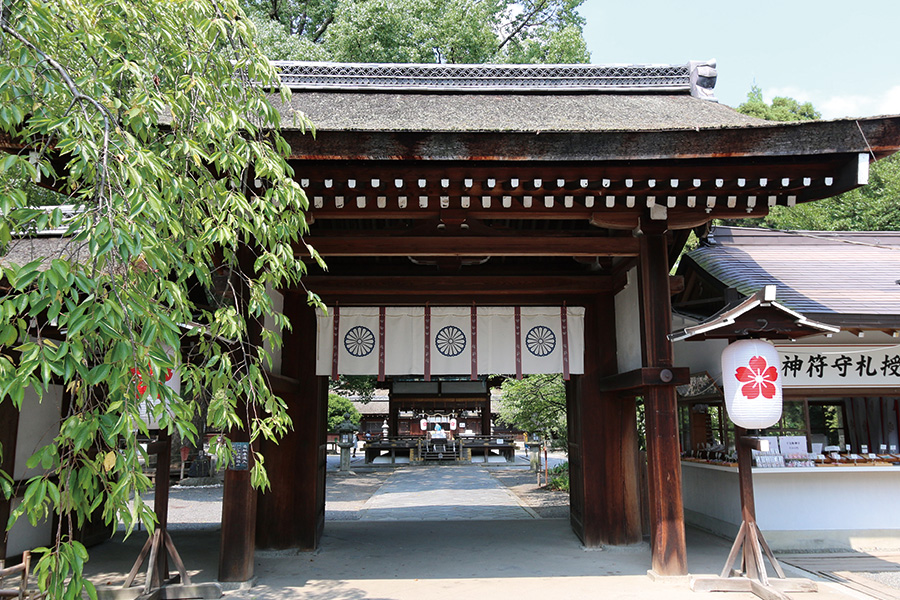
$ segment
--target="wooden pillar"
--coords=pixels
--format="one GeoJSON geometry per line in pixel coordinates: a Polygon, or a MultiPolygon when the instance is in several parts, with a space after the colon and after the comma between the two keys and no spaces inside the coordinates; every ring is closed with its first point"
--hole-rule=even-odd
{"type": "Polygon", "coordinates": [[[387,433],[391,436],[396,436],[400,435],[399,430],[399,403],[389,397],[389,415],[388,422],[389,428],[387,433]]]}
{"type": "Polygon", "coordinates": [[[491,420],[491,409],[492,411],[490,393],[489,391],[482,402],[481,417],[481,435],[492,435],[491,420]]]}
{"type": "Polygon", "coordinates": [[[327,407],[327,377],[316,376],[316,315],[314,310],[306,305],[305,298],[287,294],[285,301],[285,311],[294,329],[284,332],[282,351],[282,377],[272,377],[276,393],[285,400],[294,428],[276,443],[266,442],[261,444],[272,489],[259,493],[256,519],[256,543],[259,548],[313,550],[317,547],[324,528],[325,507],[326,433],[327,407]]]}
{"type": "Polygon", "coordinates": [[[251,580],[254,575],[254,539],[255,535],[256,491],[251,486],[249,470],[239,470],[227,469],[225,475],[223,498],[222,530],[220,548],[218,580],[224,582],[242,582],[251,580]]]}
{"type": "Polygon", "coordinates": [[[610,295],[599,297],[585,308],[585,374],[574,377],[567,387],[567,409],[569,429],[570,491],[570,519],[573,529],[586,547],[640,543],[642,537],[640,515],[638,450],[635,405],[633,398],[599,390],[600,379],[617,373],[614,298],[610,295]]]}
{"type": "MultiPolygon", "coordinates": [[[[11,477],[15,477],[16,449],[18,433],[19,412],[10,399],[0,402],[0,468],[11,477]]],[[[0,536],[0,559],[7,559],[7,535],[5,527],[10,515],[12,498],[7,499],[0,493],[0,523],[4,524],[3,532],[0,536]]]]}
{"type": "MultiPolygon", "coordinates": [[[[253,448],[251,448],[248,468],[244,470],[226,469],[224,482],[218,580],[224,582],[243,582],[251,580],[254,576],[255,530],[256,526],[256,490],[252,487],[250,475],[253,464],[253,448]]],[[[249,290],[241,277],[235,277],[234,282],[238,302],[248,327],[248,340],[234,349],[240,353],[250,353],[250,344],[261,344],[261,323],[249,318],[249,290]]],[[[239,260],[242,271],[252,274],[254,259],[251,249],[244,247],[239,252],[239,260]]],[[[227,433],[232,442],[249,442],[249,432],[244,429],[235,428],[227,433]]],[[[246,417],[246,405],[243,399],[238,399],[237,410],[243,421],[246,417]]]]}
{"type": "MultiPolygon", "coordinates": [[[[687,570],[676,396],[674,386],[645,386],[644,393],[648,463],[648,480],[651,535],[652,569],[660,575],[673,576],[686,574],[687,570]]],[[[642,306],[642,341],[645,367],[673,368],[673,349],[667,336],[671,331],[671,302],[669,289],[668,254],[664,228],[659,228],[656,222],[642,222],[643,234],[640,239],[640,275],[642,306]]]]}
{"type": "MultiPolygon", "coordinates": [[[[156,448],[156,458],[157,462],[154,483],[154,511],[157,517],[157,525],[161,531],[166,531],[168,522],[168,509],[171,461],[171,437],[167,431],[163,430],[158,437],[156,448]]],[[[158,558],[158,562],[156,566],[157,580],[162,583],[168,579],[168,553],[164,552],[158,558]]]]}

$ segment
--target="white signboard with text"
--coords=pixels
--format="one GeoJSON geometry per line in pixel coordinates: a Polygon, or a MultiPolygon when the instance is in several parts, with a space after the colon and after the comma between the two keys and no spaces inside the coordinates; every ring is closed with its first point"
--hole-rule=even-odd
{"type": "Polygon", "coordinates": [[[900,386],[900,345],[864,345],[842,346],[810,345],[777,345],[781,361],[780,368],[784,387],[836,387],[841,388],[896,387],[900,386]]]}

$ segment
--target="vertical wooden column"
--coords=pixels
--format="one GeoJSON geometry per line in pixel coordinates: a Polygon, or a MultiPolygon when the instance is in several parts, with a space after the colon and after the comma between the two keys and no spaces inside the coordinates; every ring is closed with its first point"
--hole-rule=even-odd
{"type": "MultiPolygon", "coordinates": [[[[154,485],[154,511],[157,517],[157,523],[160,530],[165,532],[168,524],[168,509],[171,461],[171,437],[167,431],[161,431],[157,443],[156,461],[157,460],[154,485]]],[[[158,581],[163,582],[168,579],[168,552],[162,552],[158,558],[158,562],[156,566],[158,581]]]]}
{"type": "MultiPolygon", "coordinates": [[[[0,402],[0,454],[0,469],[15,478],[16,447],[18,434],[19,413],[10,399],[0,402]]],[[[12,499],[7,499],[0,494],[0,523],[4,523],[4,529],[0,538],[0,559],[7,559],[7,541],[8,537],[5,530],[5,526],[10,516],[12,499]]]]}
{"type": "Polygon", "coordinates": [[[481,417],[481,435],[492,435],[491,420],[491,409],[492,411],[490,393],[488,391],[482,404],[481,417]]]}
{"type": "MultiPolygon", "coordinates": [[[[220,541],[218,580],[224,582],[243,582],[251,580],[254,576],[254,564],[257,494],[251,485],[250,470],[226,469],[224,480],[222,516],[222,531],[220,541]]],[[[247,308],[249,303],[249,291],[243,281],[239,279],[234,282],[237,293],[237,300],[248,326],[248,341],[241,344],[236,351],[245,353],[250,352],[250,344],[261,344],[261,324],[249,319],[247,308]]],[[[253,257],[249,249],[244,248],[240,253],[241,268],[248,273],[253,272],[253,257]]],[[[227,433],[232,442],[249,442],[249,433],[245,430],[236,428],[227,433]]],[[[239,398],[237,411],[246,415],[246,404],[239,398]]],[[[250,469],[253,460],[251,450],[250,457],[250,469]]]]}
{"type": "MultiPolygon", "coordinates": [[[[652,569],[658,574],[667,576],[684,575],[687,571],[676,394],[674,386],[649,386],[644,391],[648,464],[648,480],[651,535],[652,569]]],[[[643,235],[640,239],[640,271],[644,364],[649,367],[671,368],[673,364],[673,352],[671,343],[667,337],[671,330],[671,302],[669,289],[668,256],[665,229],[652,222],[642,222],[643,235]]]]}
{"type": "Polygon", "coordinates": [[[623,545],[639,543],[642,538],[640,518],[638,450],[635,405],[634,399],[599,390],[601,379],[617,373],[614,297],[610,295],[597,298],[585,308],[585,374],[574,377],[567,387],[567,408],[569,427],[570,490],[571,505],[570,518],[573,529],[587,547],[606,545],[623,545]]]}
{"type": "Polygon", "coordinates": [[[256,520],[256,543],[259,548],[312,550],[317,547],[324,528],[325,505],[326,431],[327,403],[327,377],[316,376],[316,313],[299,296],[288,294],[285,299],[285,312],[293,326],[292,332],[285,331],[282,352],[282,377],[278,378],[276,392],[287,404],[294,428],[276,443],[265,442],[261,445],[272,489],[259,493],[256,520]]]}
{"type": "Polygon", "coordinates": [[[399,426],[399,405],[397,401],[389,398],[389,414],[388,423],[389,427],[388,434],[391,436],[396,436],[400,435],[399,426]]]}
{"type": "Polygon", "coordinates": [[[254,575],[254,544],[256,521],[256,491],[252,488],[249,470],[236,470],[228,469],[225,474],[225,482],[223,497],[222,529],[220,547],[218,580],[222,582],[243,582],[251,580],[254,575]]]}

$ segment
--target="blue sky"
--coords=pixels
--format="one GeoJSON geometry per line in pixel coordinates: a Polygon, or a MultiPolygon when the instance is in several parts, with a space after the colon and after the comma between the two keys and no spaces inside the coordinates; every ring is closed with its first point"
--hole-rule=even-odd
{"type": "Polygon", "coordinates": [[[760,86],[766,99],[781,95],[812,102],[825,118],[858,117],[886,114],[900,114],[900,0],[758,0],[739,2],[726,0],[585,0],[579,11],[587,20],[585,35],[594,64],[683,64],[691,60],[718,60],[717,99],[732,107],[744,101],[752,84],[760,86]]]}

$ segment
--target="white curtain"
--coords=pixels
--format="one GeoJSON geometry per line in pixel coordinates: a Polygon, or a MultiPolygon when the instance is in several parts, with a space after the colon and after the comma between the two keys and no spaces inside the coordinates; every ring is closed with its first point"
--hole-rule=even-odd
{"type": "MultiPolygon", "coordinates": [[[[386,307],[382,318],[378,307],[330,307],[327,314],[319,311],[317,339],[317,374],[377,375],[382,367],[386,375],[460,375],[472,374],[472,326],[473,306],[456,307],[386,307]],[[382,341],[383,320],[384,354],[382,359],[379,351],[382,341]],[[426,364],[426,325],[429,332],[426,364]],[[335,318],[338,324],[335,337],[335,318]],[[333,344],[337,339],[337,353],[333,344]]],[[[584,307],[568,307],[564,312],[558,307],[474,307],[476,315],[475,346],[477,357],[476,374],[514,374],[519,370],[524,374],[565,372],[564,349],[568,347],[568,373],[583,374],[584,330],[583,325],[584,307]],[[516,312],[519,316],[519,358],[516,354],[516,312]],[[563,335],[564,320],[568,335],[563,335]]]]}

